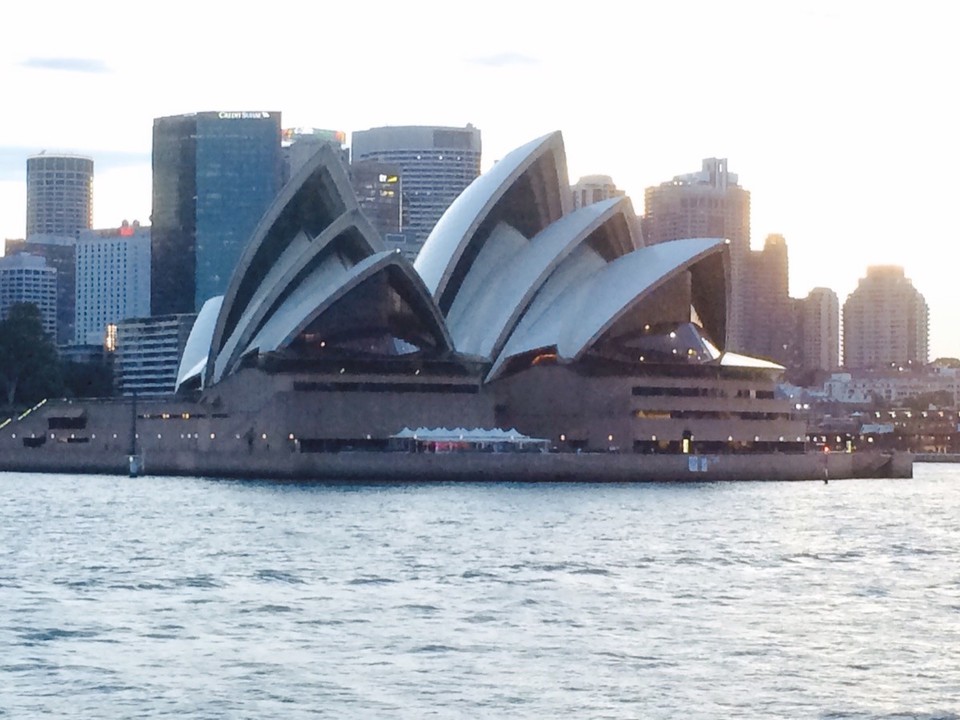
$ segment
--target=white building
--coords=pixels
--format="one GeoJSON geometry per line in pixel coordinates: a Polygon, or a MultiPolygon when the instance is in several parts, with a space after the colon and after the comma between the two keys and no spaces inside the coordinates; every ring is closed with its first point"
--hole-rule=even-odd
{"type": "Polygon", "coordinates": [[[176,314],[146,318],[125,320],[117,324],[117,339],[115,363],[115,376],[121,395],[151,396],[172,394],[176,385],[178,365],[197,314],[176,314]]]}
{"type": "Polygon", "coordinates": [[[19,254],[0,257],[0,318],[5,318],[11,306],[17,303],[32,303],[40,310],[44,332],[52,339],[56,339],[57,321],[57,270],[47,265],[45,258],[28,254],[19,254]]]}
{"type": "Polygon", "coordinates": [[[75,342],[79,345],[103,344],[106,327],[129,318],[150,316],[150,229],[135,222],[131,225],[125,221],[118,229],[81,231],[76,246],[76,297],[75,342]]]}
{"type": "Polygon", "coordinates": [[[911,398],[938,392],[946,392],[951,394],[955,405],[960,403],[960,371],[949,368],[938,368],[934,370],[893,372],[880,375],[872,373],[835,373],[824,383],[824,399],[829,401],[863,405],[878,400],[896,406],[911,398]]]}

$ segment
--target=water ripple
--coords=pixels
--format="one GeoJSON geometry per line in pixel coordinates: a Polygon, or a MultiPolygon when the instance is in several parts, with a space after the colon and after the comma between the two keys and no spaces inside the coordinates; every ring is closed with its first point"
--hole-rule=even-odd
{"type": "Polygon", "coordinates": [[[0,717],[284,717],[693,718],[822,718],[832,720],[959,720],[960,662],[952,649],[960,645],[960,466],[918,466],[916,480],[676,485],[505,485],[319,486],[215,481],[192,478],[118,478],[0,474],[0,717]]]}
{"type": "Polygon", "coordinates": [[[304,584],[303,580],[295,574],[273,569],[264,569],[257,571],[256,576],[260,580],[281,582],[291,584],[304,584]]]}

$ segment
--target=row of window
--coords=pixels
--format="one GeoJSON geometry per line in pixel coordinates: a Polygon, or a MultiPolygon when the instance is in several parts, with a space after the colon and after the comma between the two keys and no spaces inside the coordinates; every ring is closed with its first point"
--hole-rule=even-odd
{"type": "Polygon", "coordinates": [[[789,412],[724,411],[702,410],[666,410],[638,409],[633,412],[633,416],[638,419],[651,420],[730,420],[734,419],[749,420],[789,420],[793,418],[789,412]]]}
{"type": "Polygon", "coordinates": [[[295,381],[293,387],[294,391],[335,392],[377,392],[412,393],[477,394],[480,386],[472,384],[420,383],[353,382],[329,382],[295,381]]]}
{"type": "MultiPolygon", "coordinates": [[[[685,397],[708,398],[727,398],[731,396],[726,390],[718,388],[679,387],[636,386],[632,388],[632,396],[651,397],[685,397]]],[[[732,396],[738,398],[774,399],[775,395],[773,390],[749,389],[738,389],[732,396]]]]}

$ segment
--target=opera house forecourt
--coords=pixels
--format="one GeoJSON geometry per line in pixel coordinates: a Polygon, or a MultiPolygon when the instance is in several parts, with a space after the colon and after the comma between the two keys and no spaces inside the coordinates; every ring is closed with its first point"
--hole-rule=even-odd
{"type": "Polygon", "coordinates": [[[224,296],[205,303],[181,359],[177,396],[164,400],[51,402],[2,429],[3,467],[125,473],[131,446],[143,458],[144,472],[332,480],[603,480],[808,479],[911,474],[910,458],[869,452],[823,453],[805,451],[805,426],[774,393],[782,366],[725,351],[729,302],[729,253],[723,239],[694,238],[644,246],[629,198],[616,198],[572,210],[562,136],[557,132],[536,139],[506,155],[455,200],[432,231],[414,265],[385,246],[358,206],[339,155],[325,146],[290,180],[265,214],[243,252],[224,296]]]}

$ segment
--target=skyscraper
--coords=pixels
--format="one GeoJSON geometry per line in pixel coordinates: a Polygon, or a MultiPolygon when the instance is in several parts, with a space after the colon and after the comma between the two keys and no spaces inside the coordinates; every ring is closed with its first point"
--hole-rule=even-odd
{"type": "Polygon", "coordinates": [[[794,364],[797,344],[795,315],[789,294],[788,259],[787,243],[782,235],[774,234],[767,236],[762,251],[748,251],[746,267],[741,280],[746,284],[744,295],[748,299],[743,308],[744,334],[742,338],[742,351],[788,365],[794,364]]]}
{"type": "Polygon", "coordinates": [[[481,131],[468,124],[465,128],[414,126],[384,127],[354,132],[352,138],[351,161],[374,160],[392,164],[400,168],[402,219],[402,229],[414,251],[419,249],[443,213],[453,201],[480,173],[481,153],[481,131]]]}
{"type": "Polygon", "coordinates": [[[703,160],[701,172],[675,176],[671,181],[646,189],[644,214],[642,226],[646,244],[652,244],[683,238],[723,238],[730,241],[731,278],[733,292],[729,300],[729,317],[726,342],[729,349],[745,351],[748,329],[745,311],[749,288],[744,281],[750,248],[750,193],[738,185],[738,176],[728,171],[727,159],[710,158],[703,160]]]}
{"type": "Polygon", "coordinates": [[[871,266],[843,307],[843,367],[854,369],[879,368],[891,365],[924,364],[928,361],[928,307],[923,297],[905,276],[903,268],[898,266],[871,266]]]}
{"type": "Polygon", "coordinates": [[[799,301],[800,346],[799,363],[804,370],[833,371],[839,367],[839,302],[836,293],[831,289],[820,287],[812,289],[807,297],[799,301]]]}
{"type": "Polygon", "coordinates": [[[141,227],[138,223],[129,224],[125,220],[120,228],[82,231],[76,245],[76,305],[75,340],[76,344],[102,344],[107,326],[128,318],[141,318],[150,316],[150,228],[141,227]]]}
{"type": "Polygon", "coordinates": [[[235,264],[252,232],[280,188],[282,171],[280,112],[222,111],[155,118],[153,132],[153,190],[151,272],[151,306],[153,315],[198,311],[205,300],[225,292],[235,264]]]}
{"type": "Polygon", "coordinates": [[[73,237],[81,230],[90,228],[92,224],[92,189],[94,166],[92,158],[74,155],[40,153],[27,159],[27,204],[26,235],[27,239],[36,234],[42,234],[73,237]]]}

